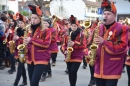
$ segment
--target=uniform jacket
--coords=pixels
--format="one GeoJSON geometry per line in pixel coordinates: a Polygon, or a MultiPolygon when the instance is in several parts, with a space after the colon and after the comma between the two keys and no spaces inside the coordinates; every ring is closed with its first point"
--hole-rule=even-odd
{"type": "Polygon", "coordinates": [[[43,64],[47,65],[50,59],[50,53],[49,48],[51,41],[51,33],[49,29],[41,30],[39,26],[39,29],[38,27],[34,33],[33,37],[31,36],[30,35],[31,39],[28,45],[27,44],[28,48],[28,55],[27,53],[28,56],[27,63],[30,64],[33,62],[35,65],[38,64],[43,64]]]}
{"type": "Polygon", "coordinates": [[[57,53],[58,51],[57,39],[58,35],[56,29],[52,28],[49,28],[49,29],[51,33],[51,43],[49,47],[50,52],[53,53],[57,53]]]}
{"type": "MultiPolygon", "coordinates": [[[[73,48],[73,52],[71,53],[71,57],[70,62],[82,62],[83,57],[84,53],[84,49],[86,48],[86,42],[85,37],[83,33],[84,32],[80,32],[80,34],[78,34],[78,35],[74,41],[74,44],[72,48],[73,48]]],[[[68,38],[68,36],[66,36],[65,35],[64,40],[62,47],[61,48],[63,49],[61,49],[63,53],[67,50],[68,38]]],[[[66,58],[66,55],[65,56],[66,58]]]]}
{"type": "Polygon", "coordinates": [[[97,53],[95,65],[95,71],[94,75],[96,78],[111,79],[119,79],[121,76],[124,60],[124,55],[125,57],[128,41],[128,29],[127,27],[120,24],[116,22],[107,30],[104,25],[101,25],[99,29],[100,31],[99,35],[103,37],[104,38],[104,42],[98,46],[97,53]],[[108,39],[109,37],[110,32],[112,32],[112,36],[111,34],[110,39],[108,39]]]}

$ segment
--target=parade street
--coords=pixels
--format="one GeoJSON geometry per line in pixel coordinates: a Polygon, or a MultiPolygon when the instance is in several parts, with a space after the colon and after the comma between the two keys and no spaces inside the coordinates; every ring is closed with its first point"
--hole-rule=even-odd
{"type": "MultiPolygon", "coordinates": [[[[66,68],[66,63],[64,61],[64,57],[62,53],[60,51],[58,54],[56,66],[54,67],[52,67],[52,76],[51,78],[47,78],[44,82],[40,82],[39,86],[69,86],[69,84],[68,75],[64,72],[66,68]]],[[[6,72],[10,69],[8,68],[7,68],[3,70],[0,70],[0,86],[12,86],[14,82],[16,76],[16,72],[12,74],[8,74],[8,72],[6,72]]],[[[82,67],[82,63],[80,67],[77,76],[78,74],[77,79],[77,85],[75,86],[87,86],[89,82],[90,78],[89,66],[88,65],[86,69],[83,69],[82,67]]],[[[118,85],[116,86],[127,86],[128,81],[127,78],[127,73],[125,73],[127,72],[123,73],[121,78],[118,82],[118,85]]],[[[20,85],[22,82],[22,76],[19,83],[20,85]]],[[[29,78],[28,80],[28,85],[26,86],[30,86],[29,83],[29,78]]],[[[26,68],[26,73],[27,71],[27,66],[26,68]]]]}

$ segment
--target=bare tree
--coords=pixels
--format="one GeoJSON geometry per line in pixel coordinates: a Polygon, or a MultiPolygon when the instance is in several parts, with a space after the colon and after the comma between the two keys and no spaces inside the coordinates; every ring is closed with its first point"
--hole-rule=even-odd
{"type": "Polygon", "coordinates": [[[67,12],[64,6],[64,1],[66,0],[54,0],[51,2],[51,6],[55,8],[53,8],[54,10],[54,15],[56,15],[62,17],[67,17],[67,12]]]}
{"type": "Polygon", "coordinates": [[[40,6],[43,12],[44,16],[50,16],[51,15],[50,10],[50,6],[49,5],[52,0],[48,1],[42,0],[33,0],[36,5],[40,6]]]}

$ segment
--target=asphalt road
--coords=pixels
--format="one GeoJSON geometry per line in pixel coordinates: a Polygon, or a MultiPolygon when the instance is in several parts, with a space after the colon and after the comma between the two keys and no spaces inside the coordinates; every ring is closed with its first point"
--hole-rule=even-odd
{"type": "MultiPolygon", "coordinates": [[[[60,51],[58,54],[56,66],[54,67],[52,67],[52,76],[51,78],[47,78],[44,82],[40,82],[39,85],[40,86],[69,86],[69,84],[68,75],[64,72],[66,68],[66,63],[64,61],[64,57],[61,53],[60,51]]],[[[77,85],[75,86],[87,86],[89,82],[90,78],[90,76],[89,67],[88,67],[85,69],[82,68],[82,63],[78,71],[77,78],[77,85]]],[[[0,70],[0,86],[12,86],[12,85],[14,82],[16,76],[16,72],[15,72],[12,74],[8,74],[8,72],[6,72],[10,69],[8,68],[7,68],[3,70],[0,70]]],[[[127,77],[127,73],[123,73],[121,79],[119,79],[118,84],[118,86],[127,86],[128,81],[127,77]]],[[[22,76],[21,79],[19,83],[20,85],[22,82],[22,76]]],[[[29,83],[29,79],[28,81],[28,85],[26,86],[30,86],[29,83]]],[[[26,69],[27,71],[27,66],[26,69]]]]}

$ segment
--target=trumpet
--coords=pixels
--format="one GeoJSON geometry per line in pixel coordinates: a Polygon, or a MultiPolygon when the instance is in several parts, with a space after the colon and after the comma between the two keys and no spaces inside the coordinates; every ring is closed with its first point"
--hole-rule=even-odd
{"type": "Polygon", "coordinates": [[[73,52],[73,49],[70,45],[69,47],[69,43],[71,40],[71,33],[73,32],[70,32],[70,34],[68,38],[67,51],[66,60],[67,62],[70,61],[71,57],[71,53],[73,52]]]}

